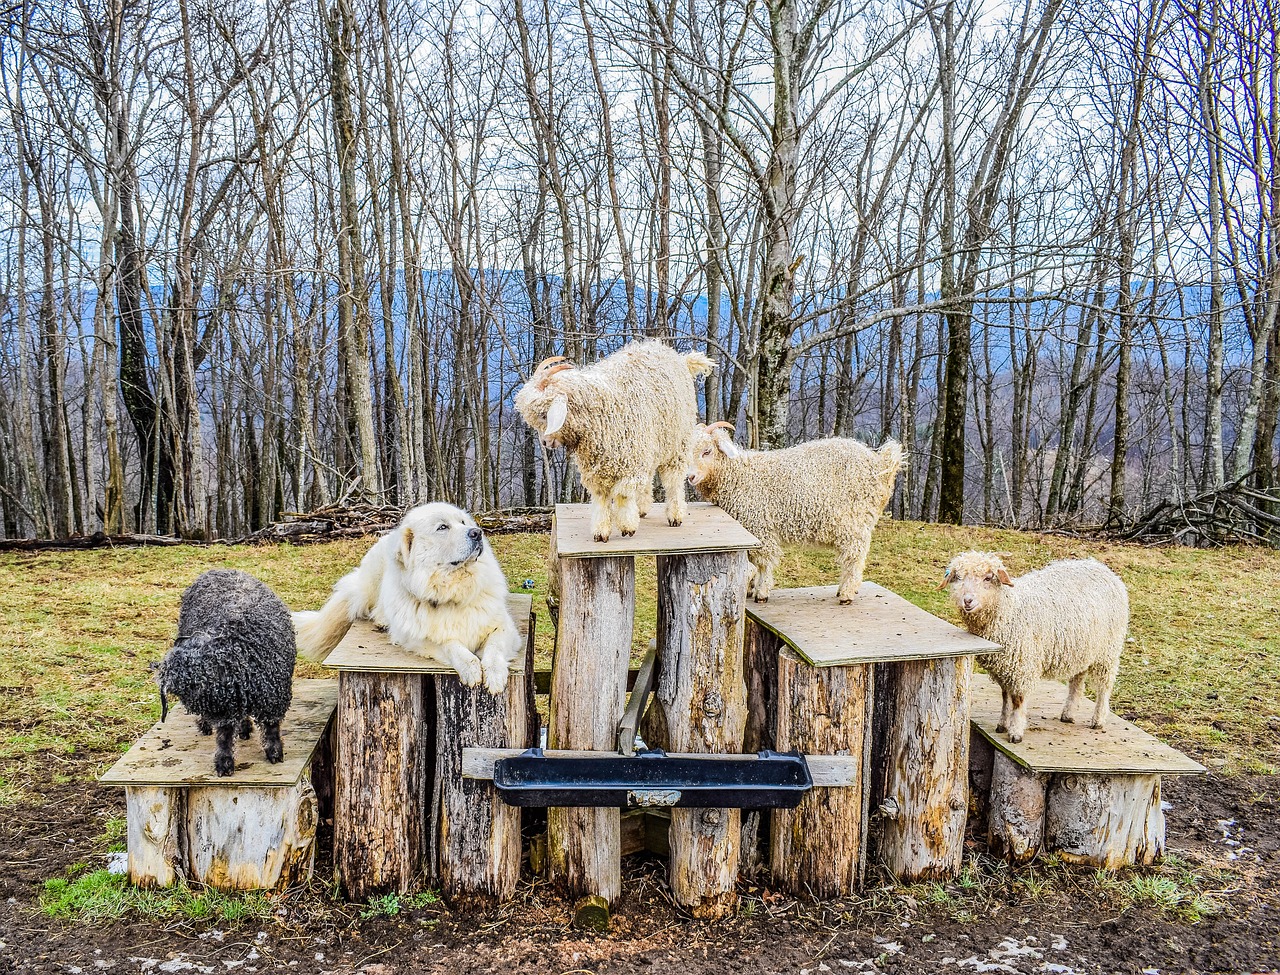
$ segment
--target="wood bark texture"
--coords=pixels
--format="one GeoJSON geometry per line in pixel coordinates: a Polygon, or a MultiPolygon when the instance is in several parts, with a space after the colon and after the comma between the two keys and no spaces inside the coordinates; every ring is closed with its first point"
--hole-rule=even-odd
{"type": "Polygon", "coordinates": [[[422,675],[343,672],[339,675],[339,697],[337,713],[337,761],[334,806],[334,855],[336,871],[345,894],[354,901],[381,894],[409,892],[421,875],[425,853],[424,802],[428,782],[424,733],[427,728],[425,682],[422,675]]]}
{"type": "Polygon", "coordinates": [[[1057,852],[1068,862],[1113,869],[1128,865],[1153,863],[1163,854],[1165,843],[1165,822],[1161,804],[1160,775],[1084,775],[1056,774],[1049,785],[1046,799],[1045,836],[1046,848],[1057,852]]]}
{"type": "MultiPolygon", "coordinates": [[[[674,752],[731,753],[741,752],[747,713],[743,667],[747,558],[741,551],[658,557],[658,644],[661,656],[653,706],[660,714],[665,748],[674,752]]],[[[720,918],[735,907],[739,860],[741,817],[738,809],[673,809],[670,831],[670,884],[674,900],[698,918],[720,918]]]]}
{"type": "Polygon", "coordinates": [[[971,734],[969,765],[969,794],[970,798],[969,815],[976,822],[985,822],[987,818],[988,803],[991,787],[995,748],[984,736],[971,734]]]}
{"type": "MultiPolygon", "coordinates": [[[[612,751],[625,702],[625,688],[634,627],[634,558],[628,557],[560,559],[560,616],[557,651],[553,669],[548,734],[549,747],[612,751]]],[[[612,904],[621,893],[620,856],[620,818],[618,809],[548,808],[548,858],[552,877],[571,897],[599,895],[612,904]]]]}
{"type": "Polygon", "coordinates": [[[482,687],[466,687],[456,675],[443,674],[434,676],[436,695],[435,791],[432,812],[434,846],[436,850],[435,873],[443,895],[451,901],[507,900],[514,896],[519,877],[521,858],[521,810],[503,803],[491,781],[462,778],[462,747],[528,747],[530,743],[528,716],[532,701],[524,674],[512,674],[504,694],[494,696],[482,687]]]}
{"type": "Polygon", "coordinates": [[[219,785],[187,789],[185,819],[187,858],[190,878],[221,890],[281,890],[310,878],[313,867],[319,801],[306,773],[295,786],[287,788],[233,788],[219,785]]]}
{"type": "Polygon", "coordinates": [[[988,841],[993,853],[1005,856],[1011,863],[1028,863],[1043,848],[1046,804],[1046,790],[1050,777],[1023,767],[999,751],[994,750],[987,806],[988,841]]]}
{"type": "Polygon", "coordinates": [[[962,861],[967,802],[969,735],[969,684],[974,658],[968,656],[876,665],[871,800],[873,810],[881,809],[876,837],[876,855],[893,876],[903,882],[951,877],[958,871],[962,861]]]}
{"type": "MultiPolygon", "coordinates": [[[[855,784],[845,788],[815,787],[805,794],[796,810],[772,809],[771,869],[775,882],[791,895],[825,899],[851,894],[857,889],[864,844],[864,768],[855,784]]],[[[869,718],[869,665],[815,668],[785,649],[777,658],[777,750],[826,755],[862,756],[869,718]]]]}
{"type": "Polygon", "coordinates": [[[127,847],[129,878],[134,885],[145,888],[170,886],[181,876],[185,865],[183,822],[185,806],[184,789],[158,787],[127,787],[126,792],[127,847]]]}

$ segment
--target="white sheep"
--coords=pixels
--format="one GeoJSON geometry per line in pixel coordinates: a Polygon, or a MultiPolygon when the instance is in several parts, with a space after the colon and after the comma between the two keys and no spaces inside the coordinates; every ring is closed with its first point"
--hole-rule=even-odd
{"type": "Polygon", "coordinates": [[[773,586],[773,574],[782,557],[783,541],[816,544],[834,548],[839,552],[840,579],[837,597],[841,604],[851,603],[860,586],[874,528],[890,497],[905,454],[900,444],[889,439],[877,451],[852,439],[828,438],[773,451],[741,450],[731,439],[732,424],[723,421],[699,428],[694,437],[692,469],[689,478],[702,497],[720,506],[760,539],[762,547],[748,554],[754,570],[750,591],[757,602],[767,602],[773,586]]]}
{"type": "Polygon", "coordinates": [[[592,503],[592,533],[596,541],[608,541],[615,526],[626,537],[634,534],[653,501],[653,476],[656,471],[665,491],[668,524],[680,526],[687,513],[684,484],[690,441],[698,419],[694,378],[712,371],[714,362],[698,351],[682,355],[656,340],[635,341],[596,363],[578,370],[559,356],[544,360],[514,398],[516,409],[541,438],[544,447],[563,447],[572,453],[592,503]]]}
{"type": "Polygon", "coordinates": [[[1027,727],[1027,696],[1039,679],[1068,679],[1069,691],[1060,720],[1072,724],[1087,679],[1097,698],[1091,727],[1102,729],[1109,715],[1109,702],[1129,624],[1129,600],[1123,581],[1110,569],[1095,559],[1057,561],[1013,580],[999,557],[992,553],[970,551],[952,558],[939,588],[948,588],[969,632],[1002,645],[1003,651],[976,658],[1003,690],[1003,703],[998,731],[1008,731],[1010,742],[1021,742],[1027,727]]]}

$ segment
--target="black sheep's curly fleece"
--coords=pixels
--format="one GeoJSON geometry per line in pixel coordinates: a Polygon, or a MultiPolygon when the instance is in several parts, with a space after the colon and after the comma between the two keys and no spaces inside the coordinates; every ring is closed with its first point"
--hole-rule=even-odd
{"type": "Polygon", "coordinates": [[[176,696],[199,720],[206,733],[216,725],[219,737],[215,766],[219,774],[229,774],[232,769],[230,737],[233,729],[248,737],[247,717],[256,720],[262,729],[268,760],[281,761],[278,726],[290,706],[297,647],[289,610],[267,585],[240,570],[209,570],[197,578],[182,596],[177,636],[173,646],[156,668],[156,680],[161,690],[162,706],[167,710],[166,694],[176,696]]]}

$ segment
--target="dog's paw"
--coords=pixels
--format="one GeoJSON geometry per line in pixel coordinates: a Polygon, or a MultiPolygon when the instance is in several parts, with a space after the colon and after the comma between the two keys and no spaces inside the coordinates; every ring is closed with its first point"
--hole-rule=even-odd
{"type": "Polygon", "coordinates": [[[480,660],[473,655],[468,657],[459,657],[455,662],[455,668],[462,683],[467,686],[477,686],[485,676],[480,660]]]}
{"type": "Polygon", "coordinates": [[[495,696],[505,691],[508,682],[509,672],[506,663],[500,663],[484,667],[484,683],[487,691],[495,696]]]}

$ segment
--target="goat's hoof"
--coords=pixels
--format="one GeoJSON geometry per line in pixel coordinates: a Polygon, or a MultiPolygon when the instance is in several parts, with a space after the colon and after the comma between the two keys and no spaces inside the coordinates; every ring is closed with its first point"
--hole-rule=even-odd
{"type": "Polygon", "coordinates": [[[852,597],[839,597],[838,600],[839,605],[850,605],[853,601],[852,597]]]}
{"type": "Polygon", "coordinates": [[[1010,734],[1008,739],[1010,743],[1019,743],[1023,740],[1023,736],[1010,734]]]}
{"type": "Polygon", "coordinates": [[[389,628],[387,624],[383,623],[379,623],[375,622],[373,625],[374,631],[381,633],[387,633],[389,628]]]}
{"type": "Polygon", "coordinates": [[[768,596],[762,596],[756,595],[753,600],[757,603],[767,603],[769,598],[768,596]]]}
{"type": "Polygon", "coordinates": [[[283,748],[281,747],[265,749],[265,756],[267,761],[272,764],[281,763],[283,760],[283,748]]]}
{"type": "Polygon", "coordinates": [[[600,533],[598,532],[593,534],[594,541],[602,543],[608,543],[610,536],[608,533],[600,533]]]}
{"type": "Polygon", "coordinates": [[[622,537],[631,537],[636,534],[636,530],[625,530],[625,529],[621,531],[622,537]]]}
{"type": "Polygon", "coordinates": [[[228,776],[234,772],[234,758],[231,756],[225,756],[219,755],[215,757],[214,765],[216,774],[221,777],[228,776]]]}
{"type": "Polygon", "coordinates": [[[1105,722],[1101,723],[1091,723],[1090,727],[1094,729],[1094,730],[1105,731],[1106,727],[1105,722]]]}
{"type": "Polygon", "coordinates": [[[1002,721],[996,725],[996,731],[999,733],[1003,733],[1007,731],[1007,727],[1002,721]]]}
{"type": "Polygon", "coordinates": [[[1075,722],[1074,717],[1067,715],[1063,715],[1059,717],[1061,722],[1067,724],[1074,724],[1075,722]]]}

